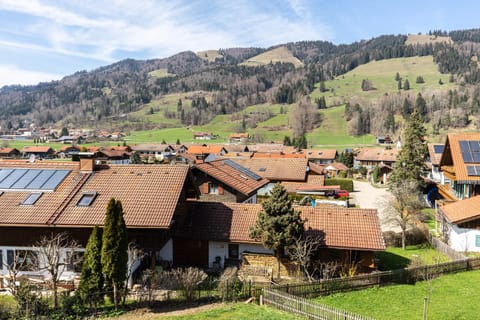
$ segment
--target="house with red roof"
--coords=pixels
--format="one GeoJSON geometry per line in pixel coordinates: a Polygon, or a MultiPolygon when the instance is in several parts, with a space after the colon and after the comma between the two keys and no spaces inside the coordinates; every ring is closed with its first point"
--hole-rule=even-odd
{"type": "Polygon", "coordinates": [[[48,146],[24,146],[22,150],[22,156],[25,158],[29,158],[33,156],[36,158],[41,159],[48,159],[53,158],[54,154],[55,154],[55,150],[48,146]]]}

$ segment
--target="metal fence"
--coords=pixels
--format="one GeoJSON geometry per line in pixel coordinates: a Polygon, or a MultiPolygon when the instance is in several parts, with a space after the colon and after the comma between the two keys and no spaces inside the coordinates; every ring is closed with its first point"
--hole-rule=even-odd
{"type": "Polygon", "coordinates": [[[368,317],[354,314],[349,312],[324,305],[316,303],[313,303],[304,298],[295,296],[269,288],[265,288],[263,291],[263,303],[284,311],[306,317],[309,319],[336,320],[368,320],[373,319],[368,317]]]}

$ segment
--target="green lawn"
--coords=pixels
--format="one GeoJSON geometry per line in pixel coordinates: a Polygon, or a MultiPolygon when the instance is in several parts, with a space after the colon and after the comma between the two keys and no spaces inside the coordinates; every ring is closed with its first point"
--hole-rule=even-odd
{"type": "MultiPolygon", "coordinates": [[[[395,285],[345,293],[341,293],[316,299],[315,301],[355,313],[372,317],[379,320],[396,319],[423,319],[423,310],[424,298],[427,294],[428,282],[418,282],[414,285],[395,285]]],[[[443,276],[430,282],[432,288],[428,314],[428,319],[457,320],[478,319],[480,307],[480,271],[472,271],[443,276]]]]}
{"type": "Polygon", "coordinates": [[[389,247],[386,251],[382,252],[378,252],[376,256],[379,260],[379,266],[380,270],[391,270],[403,268],[407,267],[411,261],[413,257],[419,257],[424,263],[428,264],[432,264],[444,262],[449,261],[449,258],[427,245],[421,244],[423,245],[417,245],[407,246],[405,250],[402,250],[402,248],[394,247],[389,247]]]}
{"type": "Polygon", "coordinates": [[[296,317],[288,313],[277,310],[273,308],[251,304],[235,303],[237,304],[229,304],[210,310],[191,315],[179,316],[165,317],[151,318],[154,319],[173,319],[178,320],[182,319],[189,320],[198,320],[209,319],[228,320],[232,319],[241,320],[255,320],[253,319],[269,320],[286,319],[284,320],[295,319],[304,319],[302,318],[296,317]]]}

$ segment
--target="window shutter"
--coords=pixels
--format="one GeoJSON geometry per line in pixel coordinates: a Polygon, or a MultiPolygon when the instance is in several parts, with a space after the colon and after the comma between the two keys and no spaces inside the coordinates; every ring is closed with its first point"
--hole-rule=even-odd
{"type": "Polygon", "coordinates": [[[222,186],[220,185],[218,185],[218,193],[219,195],[223,195],[224,194],[224,190],[222,186]]]}

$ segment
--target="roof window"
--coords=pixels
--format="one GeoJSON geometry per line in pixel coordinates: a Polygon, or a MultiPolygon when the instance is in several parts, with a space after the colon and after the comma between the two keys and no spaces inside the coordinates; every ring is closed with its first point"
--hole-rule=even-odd
{"type": "Polygon", "coordinates": [[[34,205],[39,198],[41,197],[42,193],[40,192],[33,192],[35,193],[30,193],[30,195],[20,204],[25,205],[34,205]]]}
{"type": "Polygon", "coordinates": [[[97,195],[97,193],[95,192],[87,192],[85,193],[84,193],[77,203],[77,206],[90,206],[93,202],[97,195]]]}

